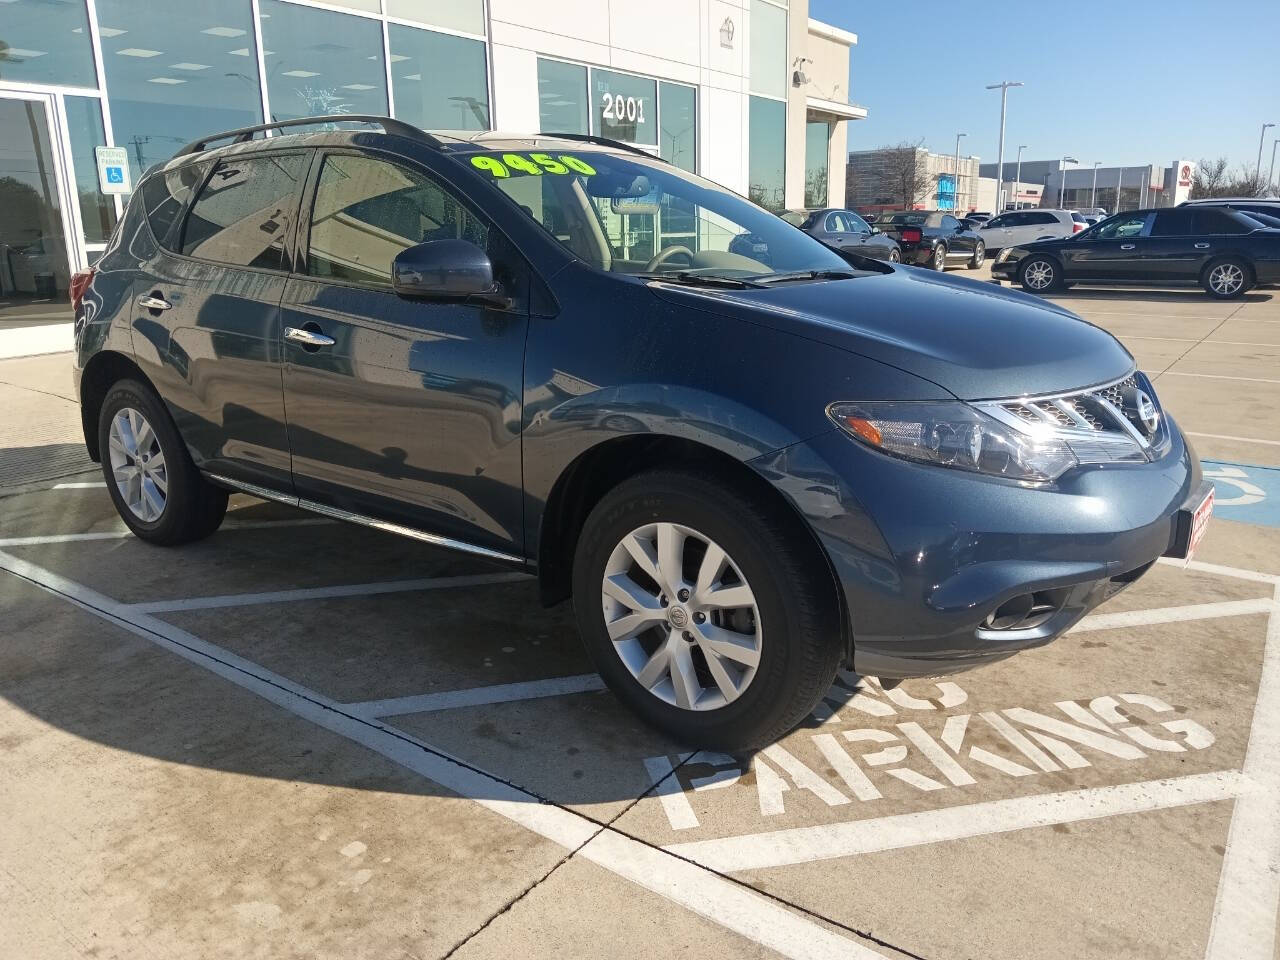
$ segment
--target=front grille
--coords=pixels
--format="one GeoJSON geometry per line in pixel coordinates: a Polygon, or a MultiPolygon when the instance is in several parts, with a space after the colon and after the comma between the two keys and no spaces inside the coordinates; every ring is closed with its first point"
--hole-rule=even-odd
{"type": "Polygon", "coordinates": [[[1026,423],[1047,424],[1070,430],[1087,430],[1133,436],[1123,420],[1123,397],[1126,389],[1137,386],[1137,379],[1132,374],[1125,379],[1098,389],[1048,398],[1002,401],[1001,408],[1026,423]]]}

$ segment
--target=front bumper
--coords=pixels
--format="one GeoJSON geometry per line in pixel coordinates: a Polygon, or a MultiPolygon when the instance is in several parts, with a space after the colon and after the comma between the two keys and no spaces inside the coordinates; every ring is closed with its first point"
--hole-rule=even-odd
{"type": "Polygon", "coordinates": [[[1017,273],[1017,260],[1011,258],[1003,261],[993,262],[991,269],[991,275],[995,277],[1012,281],[1016,279],[1017,273]]]}
{"type": "Polygon", "coordinates": [[[943,675],[977,667],[1052,641],[1100,603],[1135,581],[1174,545],[1180,511],[1202,494],[1205,486],[1197,459],[1172,421],[1170,451],[1154,462],[1079,467],[1050,486],[1038,488],[929,465],[915,464],[873,452],[836,430],[752,464],[791,498],[811,526],[840,585],[852,635],[852,667],[861,674],[890,678],[943,675]],[[995,629],[987,618],[1027,595],[1052,601],[1054,612],[1026,629],[995,629]]]}

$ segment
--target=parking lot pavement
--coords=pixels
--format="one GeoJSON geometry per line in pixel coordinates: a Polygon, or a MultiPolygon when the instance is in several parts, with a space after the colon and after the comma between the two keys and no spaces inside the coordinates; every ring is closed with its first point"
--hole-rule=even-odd
{"type": "Polygon", "coordinates": [[[148,548],[127,535],[93,477],[0,498],[0,893],[0,940],[19,957],[236,957],[753,956],[893,958],[1276,958],[1280,876],[1280,385],[1264,365],[1279,350],[1280,298],[1265,290],[1228,305],[1187,293],[1074,290],[1055,299],[1124,339],[1194,441],[1218,487],[1218,512],[1193,564],[1162,563],[1054,644],[973,673],[882,688],[875,680],[844,673],[806,724],[751,757],[692,751],[638,724],[592,674],[566,607],[542,610],[532,579],[434,549],[236,496],[222,531],[180,551],[148,548]]]}

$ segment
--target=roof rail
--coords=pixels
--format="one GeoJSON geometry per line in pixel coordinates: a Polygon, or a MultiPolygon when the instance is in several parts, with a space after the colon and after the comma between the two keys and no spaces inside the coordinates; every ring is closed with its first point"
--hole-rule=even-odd
{"type": "Polygon", "coordinates": [[[652,153],[639,147],[617,140],[589,134],[544,132],[534,136],[585,142],[599,145],[608,146],[644,156],[651,159],[657,159],[663,162],[669,162],[657,154],[652,153]]]}
{"type": "Polygon", "coordinates": [[[191,142],[180,149],[174,156],[178,157],[199,153],[205,150],[208,144],[214,141],[232,138],[234,143],[249,142],[255,133],[282,128],[348,121],[380,124],[387,134],[397,135],[425,143],[437,148],[443,147],[443,143],[437,138],[408,123],[385,116],[356,114],[339,114],[299,118],[239,128],[210,135],[191,142]]]}

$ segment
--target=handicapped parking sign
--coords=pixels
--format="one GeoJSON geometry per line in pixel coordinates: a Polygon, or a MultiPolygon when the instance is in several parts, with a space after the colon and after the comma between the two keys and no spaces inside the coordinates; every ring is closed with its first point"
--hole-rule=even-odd
{"type": "Polygon", "coordinates": [[[122,148],[100,146],[95,148],[95,157],[98,170],[100,191],[104,194],[128,194],[132,190],[130,177],[128,151],[122,148]]]}
{"type": "Polygon", "coordinates": [[[1211,461],[1202,461],[1204,476],[1212,481],[1215,487],[1215,516],[1234,521],[1267,526],[1280,527],[1280,469],[1267,467],[1211,461]]]}

